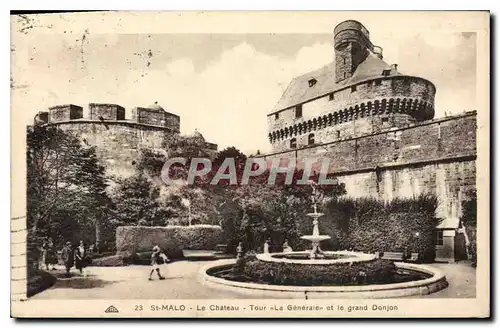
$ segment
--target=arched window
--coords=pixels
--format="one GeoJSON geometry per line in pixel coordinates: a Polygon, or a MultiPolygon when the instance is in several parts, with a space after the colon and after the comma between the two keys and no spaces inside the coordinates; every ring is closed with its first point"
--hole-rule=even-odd
{"type": "Polygon", "coordinates": [[[292,138],[290,141],[290,148],[293,149],[297,147],[296,138],[292,138]]]}
{"type": "Polygon", "coordinates": [[[312,133],[308,135],[308,145],[310,145],[314,144],[315,140],[314,142],[314,133],[312,133]]]}

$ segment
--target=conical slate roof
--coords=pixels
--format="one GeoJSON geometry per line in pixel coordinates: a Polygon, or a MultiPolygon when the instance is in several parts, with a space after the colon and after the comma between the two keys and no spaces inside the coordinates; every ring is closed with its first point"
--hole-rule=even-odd
{"type": "Polygon", "coordinates": [[[344,80],[337,83],[335,76],[335,61],[321,68],[295,78],[291,81],[281,98],[271,111],[271,113],[285,109],[318,97],[346,87],[353,84],[367,80],[382,77],[382,70],[391,70],[389,76],[402,75],[381,59],[377,55],[370,53],[367,57],[357,68],[352,77],[344,80]],[[314,78],[317,82],[311,88],[309,85],[309,80],[314,78]]]}

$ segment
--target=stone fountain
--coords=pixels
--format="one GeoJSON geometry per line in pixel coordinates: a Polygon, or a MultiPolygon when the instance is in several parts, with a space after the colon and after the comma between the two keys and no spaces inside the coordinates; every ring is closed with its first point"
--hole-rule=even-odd
{"type": "Polygon", "coordinates": [[[309,240],[312,244],[312,249],[310,253],[310,259],[317,259],[324,258],[324,254],[320,248],[320,242],[332,238],[328,235],[321,235],[319,232],[319,218],[324,216],[325,214],[317,212],[317,203],[318,199],[316,191],[315,182],[313,181],[309,181],[313,191],[311,197],[313,204],[313,213],[306,214],[313,219],[313,228],[312,235],[307,235],[301,236],[301,239],[309,240]]]}
{"type": "MultiPolygon", "coordinates": [[[[221,260],[208,264],[200,269],[200,277],[205,284],[217,288],[228,289],[240,292],[244,295],[253,294],[261,298],[266,297],[273,298],[282,293],[284,298],[345,298],[397,298],[407,296],[419,296],[429,294],[440,290],[448,286],[445,275],[436,268],[419,264],[399,262],[394,263],[393,270],[386,270],[386,274],[381,276],[378,270],[371,269],[382,266],[388,268],[387,260],[378,259],[376,254],[350,251],[321,251],[319,242],[332,238],[328,235],[321,235],[318,228],[319,218],[325,215],[316,211],[319,198],[314,182],[310,181],[313,191],[312,196],[313,212],[306,215],[313,219],[313,230],[311,235],[303,235],[302,239],[309,240],[312,244],[312,250],[300,251],[293,251],[287,247],[280,253],[271,253],[267,252],[254,255],[255,259],[251,258],[252,266],[236,265],[238,259],[221,260]],[[309,285],[304,285],[302,280],[318,276],[324,277],[309,285]],[[275,272],[288,272],[296,277],[285,282],[287,277],[275,272]],[[305,277],[299,274],[304,270],[305,277]],[[401,281],[402,275],[407,277],[401,281]],[[339,280],[346,282],[338,284],[339,280]]],[[[239,246],[238,257],[241,260],[242,250],[239,246]]]]}

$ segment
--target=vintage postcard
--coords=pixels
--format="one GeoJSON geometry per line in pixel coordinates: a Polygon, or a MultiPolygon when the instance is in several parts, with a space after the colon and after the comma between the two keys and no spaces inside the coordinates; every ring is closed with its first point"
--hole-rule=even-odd
{"type": "Polygon", "coordinates": [[[11,15],[12,208],[11,229],[11,313],[13,317],[208,318],[478,317],[490,317],[489,163],[490,71],[490,16],[488,11],[452,12],[380,12],[291,11],[285,12],[103,12],[11,15]]]}

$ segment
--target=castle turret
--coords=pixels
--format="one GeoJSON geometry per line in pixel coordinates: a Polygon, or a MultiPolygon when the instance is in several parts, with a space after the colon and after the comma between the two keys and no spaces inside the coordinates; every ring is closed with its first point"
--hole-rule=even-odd
{"type": "MultiPolygon", "coordinates": [[[[335,59],[335,75],[337,83],[351,77],[360,63],[361,63],[366,59],[370,52],[374,52],[374,45],[370,42],[369,31],[360,23],[353,20],[347,20],[337,25],[334,30],[335,59]]],[[[376,52],[378,57],[382,59],[382,51],[380,47],[376,47],[376,52]]]]}
{"type": "Polygon", "coordinates": [[[89,103],[89,118],[92,120],[125,120],[125,110],[122,106],[114,104],[96,103],[89,103]]]}
{"type": "Polygon", "coordinates": [[[62,105],[54,106],[49,108],[49,122],[53,123],[54,122],[74,120],[83,118],[83,107],[71,104],[62,105]]]}

